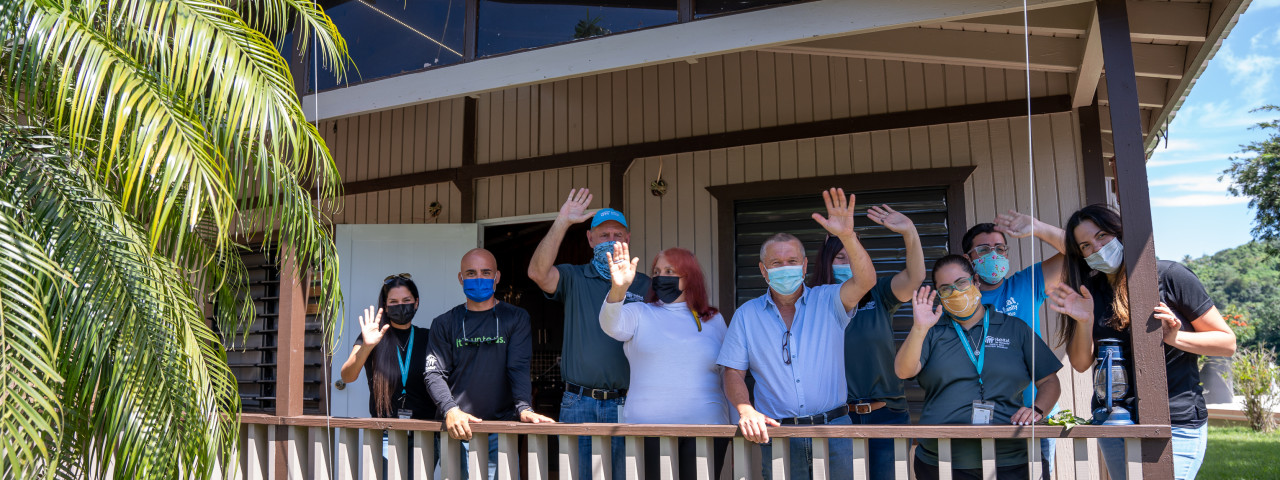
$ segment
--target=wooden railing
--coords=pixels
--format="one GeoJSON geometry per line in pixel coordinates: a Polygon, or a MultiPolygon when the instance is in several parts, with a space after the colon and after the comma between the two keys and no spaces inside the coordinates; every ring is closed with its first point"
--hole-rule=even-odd
{"type": "MultiPolygon", "coordinates": [[[[431,479],[435,463],[434,439],[440,437],[440,479],[462,479],[462,444],[443,433],[440,422],[392,419],[360,419],[317,416],[280,417],[245,413],[241,418],[241,446],[235,467],[215,472],[217,478],[252,480],[275,478],[331,480],[431,479]],[[409,448],[408,432],[414,432],[414,444],[409,448]],[[383,452],[383,431],[388,436],[387,449],[383,452]],[[408,472],[411,457],[414,472],[408,472]]],[[[611,477],[610,439],[624,436],[626,480],[644,478],[643,438],[660,437],[660,478],[678,479],[677,438],[696,438],[696,463],[699,480],[711,480],[715,473],[712,444],[715,438],[733,438],[725,468],[734,480],[758,479],[762,470],[757,446],[738,436],[735,425],[527,424],[512,422],[487,422],[471,424],[474,435],[466,460],[470,479],[487,477],[488,432],[498,435],[497,477],[502,480],[518,480],[523,469],[529,480],[550,480],[550,441],[558,441],[557,467],[559,479],[579,479],[578,437],[589,436],[592,444],[591,473],[580,478],[607,479],[611,477]],[[522,435],[528,444],[522,465],[519,446],[522,435]]],[[[855,479],[867,479],[867,439],[890,438],[895,440],[895,479],[908,480],[910,441],[916,438],[938,438],[939,473],[944,480],[951,477],[951,439],[981,439],[983,478],[996,478],[995,439],[1027,439],[1032,480],[1039,477],[1040,450],[1037,438],[1058,438],[1070,441],[1075,455],[1076,478],[1090,479],[1099,461],[1087,439],[1124,438],[1128,478],[1143,478],[1141,439],[1170,437],[1169,426],[1079,426],[1072,428],[1045,426],[1027,426],[899,425],[891,426],[794,426],[770,428],[774,444],[770,466],[774,479],[788,478],[790,438],[813,438],[813,478],[827,479],[828,453],[826,438],[851,438],[853,445],[853,470],[855,479]]]]}

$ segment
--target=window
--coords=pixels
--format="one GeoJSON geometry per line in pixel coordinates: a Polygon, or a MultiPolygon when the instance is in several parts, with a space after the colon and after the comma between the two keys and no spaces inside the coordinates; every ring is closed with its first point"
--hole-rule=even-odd
{"type": "Polygon", "coordinates": [[[676,0],[570,0],[550,1],[528,0],[480,0],[477,56],[497,54],[602,35],[673,23],[677,21],[676,0]]]}
{"type": "Polygon", "coordinates": [[[790,3],[794,3],[796,0],[694,0],[694,10],[695,18],[697,18],[753,8],[790,3]]]}
{"type": "MultiPolygon", "coordinates": [[[[356,68],[349,70],[348,82],[357,83],[440,65],[452,64],[463,60],[466,0],[346,0],[327,7],[325,11],[332,19],[347,42],[349,51],[356,68]]],[[[339,86],[333,76],[323,73],[311,82],[311,91],[324,90],[339,86]]]]}

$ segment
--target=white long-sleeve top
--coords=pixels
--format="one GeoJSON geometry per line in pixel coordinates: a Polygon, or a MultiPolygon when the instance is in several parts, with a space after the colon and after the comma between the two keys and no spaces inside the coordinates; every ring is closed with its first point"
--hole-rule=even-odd
{"type": "Polygon", "coordinates": [[[693,314],[686,304],[610,303],[605,301],[600,314],[600,323],[604,333],[621,342],[630,365],[630,386],[623,411],[626,423],[701,424],[730,424],[730,411],[721,380],[721,368],[715,363],[728,328],[719,314],[703,320],[700,332],[693,314]]]}

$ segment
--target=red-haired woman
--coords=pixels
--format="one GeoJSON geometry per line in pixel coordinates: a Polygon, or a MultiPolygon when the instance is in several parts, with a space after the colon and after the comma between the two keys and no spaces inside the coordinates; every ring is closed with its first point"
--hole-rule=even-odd
{"type": "MultiPolygon", "coordinates": [[[[612,286],[600,312],[600,323],[604,333],[621,342],[630,365],[630,386],[621,421],[629,423],[686,424],[731,424],[729,405],[721,383],[721,368],[715,363],[728,327],[716,308],[708,304],[706,283],[700,266],[691,252],[681,248],[669,248],[655,256],[651,270],[651,288],[644,303],[624,304],[626,293],[636,275],[639,258],[631,258],[628,244],[618,242],[608,259],[611,269],[612,286]]],[[[696,478],[693,439],[681,439],[678,478],[696,478]]],[[[658,468],[648,468],[655,476],[658,468]]]]}

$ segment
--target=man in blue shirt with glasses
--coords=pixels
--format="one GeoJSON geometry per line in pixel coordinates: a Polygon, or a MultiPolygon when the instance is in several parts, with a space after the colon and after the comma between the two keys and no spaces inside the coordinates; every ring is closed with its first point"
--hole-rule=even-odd
{"type": "MultiPolygon", "coordinates": [[[[772,453],[768,430],[769,426],[849,424],[843,354],[844,331],[859,301],[875,284],[875,270],[869,256],[854,234],[854,196],[846,197],[842,188],[823,192],[828,216],[813,214],[814,219],[845,245],[854,273],[853,278],[843,283],[810,288],[803,286],[808,264],[804,246],[795,236],[784,233],[775,235],[762,244],[759,267],[769,286],[767,293],[744,304],[735,313],[716,363],[725,367],[723,378],[726,395],[740,415],[739,427],[747,440],[763,444],[762,458],[768,466],[772,453]],[[748,370],[756,380],[754,407],[750,402],[745,380],[748,370]]],[[[848,439],[830,439],[829,444],[830,479],[852,479],[852,442],[848,439]]],[[[809,439],[790,440],[790,479],[810,478],[812,443],[809,439]]],[[[765,468],[765,478],[771,478],[771,472],[765,468]]]]}

